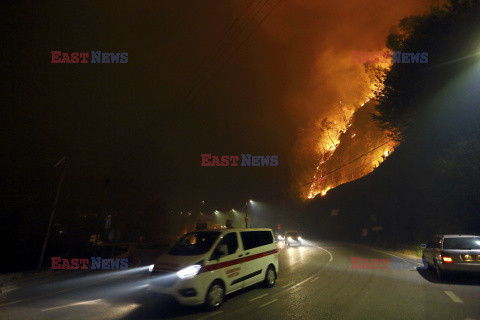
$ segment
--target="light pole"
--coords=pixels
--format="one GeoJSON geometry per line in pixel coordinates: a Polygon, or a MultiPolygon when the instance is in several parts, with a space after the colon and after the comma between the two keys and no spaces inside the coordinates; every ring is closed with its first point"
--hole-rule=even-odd
{"type": "Polygon", "coordinates": [[[251,203],[253,203],[253,200],[248,200],[246,203],[245,221],[245,228],[248,228],[248,205],[249,201],[251,203]]]}
{"type": "Polygon", "coordinates": [[[43,260],[48,240],[50,231],[59,197],[64,178],[66,170],[66,157],[62,157],[55,165],[55,168],[59,166],[63,163],[64,163],[64,168],[63,168],[56,194],[51,214],[47,231],[45,239],[43,244],[41,253],[39,261],[38,270],[40,270],[43,263],[43,260]]]}

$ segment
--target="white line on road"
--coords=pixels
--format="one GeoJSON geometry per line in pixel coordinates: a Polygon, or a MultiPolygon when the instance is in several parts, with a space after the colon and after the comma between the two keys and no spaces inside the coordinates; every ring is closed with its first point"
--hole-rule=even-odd
{"type": "Polygon", "coordinates": [[[109,305],[109,304],[104,302],[103,299],[95,299],[97,300],[93,300],[78,302],[65,305],[54,307],[43,309],[40,311],[43,312],[58,309],[62,308],[66,308],[75,306],[84,305],[91,305],[96,304],[109,305]]]}
{"type": "Polygon", "coordinates": [[[463,303],[463,300],[462,300],[456,295],[451,291],[444,291],[446,295],[450,297],[455,303],[463,303]]]}
{"type": "Polygon", "coordinates": [[[368,247],[371,251],[372,250],[383,253],[387,255],[389,255],[403,260],[406,259],[401,257],[397,255],[396,255],[380,250],[368,247]]]}
{"type": "Polygon", "coordinates": [[[260,308],[263,307],[264,307],[270,304],[276,302],[274,301],[278,301],[278,299],[275,299],[271,301],[259,306],[260,308]]]}
{"type": "Polygon", "coordinates": [[[282,286],[282,290],[283,289],[292,285],[293,285],[293,283],[289,283],[289,284],[282,286]]]}
{"type": "MultiPolygon", "coordinates": [[[[311,280],[318,274],[319,274],[321,270],[319,270],[313,275],[304,280],[299,283],[295,284],[293,287],[286,289],[289,290],[293,288],[297,288],[301,286],[302,284],[311,280]]],[[[327,250],[322,248],[323,247],[318,246],[316,247],[327,252],[330,256],[329,263],[333,260],[333,257],[331,253],[327,250]]]]}
{"type": "Polygon", "coordinates": [[[326,251],[330,256],[329,262],[331,262],[333,259],[333,255],[327,250],[319,246],[317,247],[320,248],[322,250],[326,251]]]}
{"type": "Polygon", "coordinates": [[[265,293],[265,294],[258,296],[254,298],[247,300],[251,302],[252,301],[259,299],[268,295],[268,293],[265,293]]]}
{"type": "Polygon", "coordinates": [[[316,277],[309,282],[313,282],[312,283],[319,279],[319,277],[318,277],[316,277]]]}
{"type": "Polygon", "coordinates": [[[303,288],[301,287],[297,287],[293,289],[290,293],[294,293],[300,290],[301,289],[303,288]]]}
{"type": "Polygon", "coordinates": [[[17,304],[18,303],[32,300],[45,297],[54,295],[60,293],[62,293],[70,291],[77,289],[95,285],[97,285],[102,282],[104,282],[109,280],[111,279],[101,279],[103,280],[99,280],[96,282],[74,287],[68,288],[54,292],[49,293],[37,296],[27,298],[20,300],[13,301],[2,304],[0,304],[0,308],[9,305],[17,304]]]}
{"type": "Polygon", "coordinates": [[[214,313],[208,315],[197,319],[197,320],[201,320],[209,318],[219,314],[223,312],[221,309],[220,311],[218,311],[214,313]]]}

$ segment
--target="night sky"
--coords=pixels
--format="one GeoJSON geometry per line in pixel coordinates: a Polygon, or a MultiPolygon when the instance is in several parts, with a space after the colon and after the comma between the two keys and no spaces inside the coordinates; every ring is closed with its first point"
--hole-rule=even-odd
{"type": "Polygon", "coordinates": [[[249,198],[278,203],[289,202],[298,196],[293,187],[312,175],[314,153],[307,155],[295,151],[307,140],[301,132],[311,132],[313,122],[333,112],[330,107],[337,99],[352,103],[362,92],[364,76],[361,65],[352,66],[349,62],[351,50],[381,50],[389,31],[403,16],[418,13],[427,8],[427,1],[341,1],[201,1],[156,1],[142,2],[110,1],[62,2],[13,2],[3,5],[2,13],[4,22],[1,129],[1,194],[2,210],[49,210],[61,170],[52,166],[63,156],[69,158],[59,210],[95,210],[100,208],[139,211],[154,205],[172,208],[190,208],[204,200],[221,208],[239,207],[249,198]],[[279,155],[278,167],[200,167],[201,155],[205,153],[220,155],[279,155]],[[128,64],[51,64],[51,51],[74,52],[128,52],[128,64]]]}

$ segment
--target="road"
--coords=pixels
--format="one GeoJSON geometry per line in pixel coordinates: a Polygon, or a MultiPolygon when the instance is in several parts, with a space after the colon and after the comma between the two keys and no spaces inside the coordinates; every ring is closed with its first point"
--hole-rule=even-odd
{"type": "Polygon", "coordinates": [[[145,278],[140,271],[94,272],[62,275],[33,282],[29,285],[8,292],[0,297],[0,319],[176,319],[180,320],[209,319],[354,319],[480,319],[480,280],[472,276],[456,277],[443,284],[436,281],[433,272],[412,268],[408,270],[389,269],[352,269],[352,257],[391,259],[392,255],[406,257],[396,253],[350,244],[320,241],[313,241],[302,247],[287,247],[280,244],[280,273],[275,286],[270,289],[255,287],[231,295],[218,311],[208,312],[198,307],[183,307],[171,301],[167,301],[145,295],[145,278]]]}

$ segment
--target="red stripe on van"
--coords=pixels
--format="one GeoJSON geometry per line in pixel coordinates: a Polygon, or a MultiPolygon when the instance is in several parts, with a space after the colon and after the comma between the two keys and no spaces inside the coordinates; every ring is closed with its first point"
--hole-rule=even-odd
{"type": "Polygon", "coordinates": [[[276,249],[249,256],[243,257],[241,258],[210,265],[204,267],[202,271],[200,272],[206,272],[228,267],[245,262],[261,258],[278,252],[278,249],[276,249]]]}

